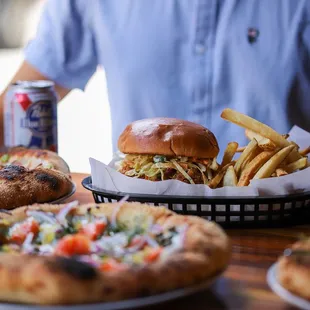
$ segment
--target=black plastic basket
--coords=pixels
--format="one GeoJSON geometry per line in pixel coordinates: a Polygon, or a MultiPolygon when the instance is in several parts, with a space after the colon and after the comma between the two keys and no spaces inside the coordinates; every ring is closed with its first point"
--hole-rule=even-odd
{"type": "Polygon", "coordinates": [[[94,199],[96,203],[107,202],[116,202],[126,195],[129,195],[129,201],[134,201],[146,203],[157,206],[161,205],[180,214],[200,216],[216,222],[226,228],[253,227],[273,227],[296,224],[310,223],[310,192],[306,192],[290,195],[281,195],[269,197],[190,197],[186,196],[150,195],[129,193],[106,191],[92,186],[92,182],[91,177],[87,177],[81,182],[84,187],[92,192],[94,199]]]}

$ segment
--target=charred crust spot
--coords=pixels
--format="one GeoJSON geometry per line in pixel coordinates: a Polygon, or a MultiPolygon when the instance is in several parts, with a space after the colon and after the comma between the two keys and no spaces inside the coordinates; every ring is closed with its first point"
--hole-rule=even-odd
{"type": "Polygon", "coordinates": [[[170,275],[169,274],[171,273],[171,269],[170,265],[168,266],[166,265],[161,268],[162,274],[170,275]]]}
{"type": "Polygon", "coordinates": [[[109,286],[105,286],[102,291],[104,295],[109,295],[113,293],[114,289],[113,287],[109,286]]]}
{"type": "Polygon", "coordinates": [[[41,173],[37,173],[35,176],[38,181],[48,184],[49,187],[53,190],[58,190],[60,186],[59,182],[56,177],[53,176],[43,172],[39,172],[41,173]]]}
{"type": "Polygon", "coordinates": [[[150,289],[146,288],[143,288],[139,291],[138,296],[141,297],[145,297],[151,295],[151,293],[152,293],[150,289]]]}
{"type": "Polygon", "coordinates": [[[100,209],[100,206],[96,205],[96,209],[100,209]]]}
{"type": "Polygon", "coordinates": [[[90,213],[92,209],[90,206],[88,209],[87,207],[87,212],[90,213]]]}
{"type": "Polygon", "coordinates": [[[174,260],[169,263],[169,264],[171,268],[177,270],[181,271],[186,270],[186,262],[182,260],[174,260]]]}
{"type": "Polygon", "coordinates": [[[62,257],[56,257],[52,260],[47,261],[47,266],[51,272],[63,272],[72,277],[79,280],[90,280],[95,279],[98,275],[98,273],[96,269],[90,265],[86,263],[78,261],[74,259],[62,257]]]}
{"type": "Polygon", "coordinates": [[[12,181],[16,179],[20,179],[22,176],[26,174],[27,170],[25,167],[21,166],[14,165],[10,165],[0,170],[0,179],[6,179],[4,180],[12,181]]]}

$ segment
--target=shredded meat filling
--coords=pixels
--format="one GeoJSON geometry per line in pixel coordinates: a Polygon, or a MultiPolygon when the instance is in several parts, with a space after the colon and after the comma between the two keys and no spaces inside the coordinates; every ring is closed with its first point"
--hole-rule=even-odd
{"type": "Polygon", "coordinates": [[[158,181],[174,179],[187,183],[202,184],[206,184],[208,180],[207,171],[213,160],[208,159],[190,158],[186,157],[168,158],[164,156],[154,155],[156,156],[142,155],[127,155],[120,165],[118,171],[128,176],[154,181],[158,181]]]}

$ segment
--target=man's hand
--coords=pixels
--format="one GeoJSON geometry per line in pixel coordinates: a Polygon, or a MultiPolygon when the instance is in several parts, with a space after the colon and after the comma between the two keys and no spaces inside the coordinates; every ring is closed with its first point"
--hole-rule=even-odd
{"type": "MultiPolygon", "coordinates": [[[[10,84],[15,82],[19,80],[48,80],[48,78],[44,76],[28,63],[24,61],[13,78],[10,82],[10,84]]],[[[7,87],[4,92],[0,95],[0,147],[2,147],[4,143],[4,139],[3,134],[4,134],[3,125],[3,103],[6,91],[9,89],[7,87]]],[[[60,100],[64,98],[71,90],[58,85],[55,85],[55,89],[58,95],[60,100]]]]}

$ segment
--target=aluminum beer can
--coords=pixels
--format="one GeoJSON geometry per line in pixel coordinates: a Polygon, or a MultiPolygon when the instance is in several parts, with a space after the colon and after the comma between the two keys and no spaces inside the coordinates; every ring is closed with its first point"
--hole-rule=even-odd
{"type": "Polygon", "coordinates": [[[19,81],[11,85],[5,97],[4,104],[4,143],[6,147],[23,146],[30,148],[43,149],[47,149],[56,152],[58,151],[57,134],[57,103],[58,99],[55,90],[53,81],[19,81]]]}

